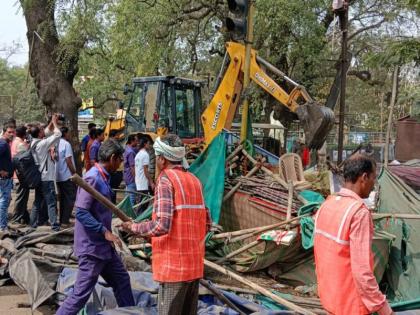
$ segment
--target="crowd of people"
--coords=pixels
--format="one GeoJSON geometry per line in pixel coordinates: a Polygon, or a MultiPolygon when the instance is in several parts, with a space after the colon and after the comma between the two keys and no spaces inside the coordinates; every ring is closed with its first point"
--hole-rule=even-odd
{"type": "Polygon", "coordinates": [[[15,119],[10,119],[4,124],[0,141],[0,219],[0,232],[7,232],[8,226],[8,210],[11,199],[11,193],[15,182],[16,185],[16,194],[15,205],[11,222],[29,225],[34,228],[49,223],[53,231],[60,230],[60,224],[64,226],[69,225],[76,193],[76,189],[70,178],[76,171],[76,167],[72,148],[69,141],[71,136],[69,129],[60,121],[60,115],[53,114],[48,124],[25,124],[17,127],[15,119]],[[15,157],[21,155],[26,152],[30,152],[39,170],[41,180],[37,186],[33,187],[35,195],[30,213],[28,209],[28,201],[31,188],[26,182],[17,178],[13,161],[15,157]],[[57,202],[60,208],[57,209],[57,202]]]}
{"type": "MultiPolygon", "coordinates": [[[[47,124],[37,123],[16,126],[16,120],[10,119],[4,124],[0,139],[0,232],[6,232],[9,221],[8,212],[11,201],[13,186],[16,193],[11,223],[29,225],[33,228],[44,225],[49,224],[54,231],[70,226],[76,197],[76,186],[71,180],[71,176],[76,173],[76,166],[74,153],[70,143],[71,133],[61,120],[59,115],[53,115],[47,124]],[[41,182],[35,187],[31,187],[16,175],[14,164],[14,157],[25,152],[30,152],[41,175],[41,182]],[[32,205],[28,205],[30,190],[34,190],[34,200],[32,205]]],[[[149,153],[151,143],[150,138],[141,134],[129,135],[123,157],[124,161],[110,177],[110,185],[112,189],[118,189],[124,179],[127,192],[133,207],[140,203],[154,191],[154,181],[149,171],[150,158],[149,153]]],[[[105,138],[103,129],[91,122],[88,126],[88,134],[83,137],[80,148],[83,153],[83,172],[88,172],[99,160],[99,150],[105,138]]],[[[121,136],[117,130],[111,130],[108,138],[118,140],[121,136]]],[[[143,203],[140,207],[134,209],[138,214],[147,208],[148,203],[143,203]]],[[[111,200],[116,203],[116,194],[113,192],[111,200]]]]}

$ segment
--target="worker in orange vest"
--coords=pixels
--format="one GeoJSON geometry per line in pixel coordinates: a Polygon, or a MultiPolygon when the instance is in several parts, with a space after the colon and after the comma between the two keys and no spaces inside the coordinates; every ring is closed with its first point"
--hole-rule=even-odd
{"type": "Polygon", "coordinates": [[[374,187],[376,176],[376,164],[371,158],[363,155],[355,155],[344,162],[344,185],[338,194],[332,195],[325,201],[316,214],[315,226],[314,250],[318,288],[318,293],[322,304],[329,314],[344,315],[370,314],[376,312],[380,315],[386,315],[393,314],[384,294],[381,293],[373,272],[373,255],[371,250],[373,233],[373,223],[371,215],[362,198],[367,198],[374,187]]]}
{"type": "Polygon", "coordinates": [[[153,279],[160,283],[158,297],[158,315],[197,315],[199,279],[203,277],[204,267],[205,237],[211,222],[208,211],[205,205],[201,183],[193,174],[187,171],[188,165],[185,159],[185,149],[180,137],[169,134],[161,138],[157,138],[153,146],[155,150],[157,165],[161,171],[155,189],[155,197],[152,215],[152,220],[140,223],[126,222],[122,223],[121,227],[128,232],[132,232],[140,236],[152,238],[152,263],[153,279]]]}

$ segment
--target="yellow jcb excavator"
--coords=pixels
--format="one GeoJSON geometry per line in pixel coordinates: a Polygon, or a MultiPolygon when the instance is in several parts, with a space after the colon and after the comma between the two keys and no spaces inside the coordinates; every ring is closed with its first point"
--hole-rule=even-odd
{"type": "MultiPolygon", "coordinates": [[[[202,112],[201,88],[204,82],[175,77],[148,77],[134,78],[131,88],[126,85],[125,94],[131,93],[127,108],[118,110],[116,117],[109,120],[106,127],[106,134],[112,129],[123,129],[126,135],[135,132],[141,132],[149,134],[154,138],[167,132],[177,133],[187,145],[204,140],[206,146],[224,128],[230,130],[243,90],[243,71],[245,56],[245,47],[239,43],[230,42],[226,44],[226,54],[223,64],[221,74],[217,80],[215,92],[208,106],[202,112]]],[[[334,114],[331,109],[316,103],[309,95],[304,87],[295,82],[266,61],[257,56],[256,51],[252,50],[251,54],[250,73],[251,79],[297,116],[304,130],[306,142],[310,148],[317,149],[322,146],[334,123],[334,114]],[[289,94],[283,89],[261,69],[260,65],[286,80],[295,87],[289,94]]]]}

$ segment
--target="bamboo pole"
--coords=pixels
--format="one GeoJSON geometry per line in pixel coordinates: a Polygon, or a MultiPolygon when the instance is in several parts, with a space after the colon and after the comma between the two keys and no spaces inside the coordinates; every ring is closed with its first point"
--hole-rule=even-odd
{"type": "Polygon", "coordinates": [[[218,264],[220,264],[231,258],[240,254],[241,253],[245,252],[245,251],[258,245],[261,241],[262,240],[256,240],[252,242],[247,244],[232,252],[218,260],[217,261],[218,264]]]}
{"type": "MultiPolygon", "coordinates": [[[[245,239],[255,236],[264,232],[266,231],[261,232],[259,231],[254,231],[256,232],[251,232],[251,233],[239,236],[236,237],[229,240],[229,243],[232,243],[244,240],[245,239]]],[[[288,228],[292,228],[296,226],[298,223],[297,224],[295,223],[289,224],[291,223],[285,223],[284,225],[288,227],[288,228]]],[[[291,221],[293,220],[289,220],[289,222],[291,221]]]]}
{"type": "Polygon", "coordinates": [[[288,202],[287,209],[286,220],[290,220],[291,219],[291,215],[293,200],[293,192],[294,190],[293,183],[292,181],[288,181],[288,202]]]}
{"type": "MultiPolygon", "coordinates": [[[[224,196],[223,201],[224,202],[231,198],[234,193],[239,189],[242,184],[243,183],[239,182],[224,196]]],[[[248,178],[255,174],[261,167],[261,165],[259,162],[258,164],[254,166],[252,170],[244,177],[247,178],[248,178]]]]}
{"type": "MultiPolygon", "coordinates": [[[[256,240],[256,241],[250,243],[230,253],[224,257],[219,260],[220,263],[225,261],[259,244],[260,240],[256,240]]],[[[243,235],[231,240],[231,242],[235,242],[260,234],[269,230],[271,230],[271,228],[265,228],[263,229],[258,230],[260,231],[255,231],[249,234],[243,235]]],[[[303,217],[304,216],[299,216],[287,221],[281,222],[283,223],[278,224],[277,228],[286,225],[303,217]]]]}
{"type": "Polygon", "coordinates": [[[393,73],[393,81],[391,99],[388,120],[387,125],[386,136],[384,152],[384,165],[387,169],[388,166],[389,152],[389,144],[391,135],[392,123],[393,112],[397,97],[398,90],[398,86],[399,66],[396,66],[393,73]]]}
{"type": "Polygon", "coordinates": [[[75,174],[71,177],[72,182],[79,186],[87,192],[94,198],[103,205],[124,222],[131,221],[131,218],[129,217],[122,211],[113,204],[110,200],[105,197],[89,184],[82,179],[79,175],[75,174]]]}
{"type": "Polygon", "coordinates": [[[312,315],[316,314],[311,311],[297,305],[281,297],[274,294],[268,290],[262,287],[239,275],[227,269],[205,259],[204,262],[205,266],[217,271],[238,281],[248,286],[262,294],[272,299],[276,302],[281,304],[288,308],[301,314],[308,315],[312,315]]]}
{"type": "Polygon", "coordinates": [[[242,144],[240,145],[236,148],[235,149],[226,159],[227,162],[231,160],[234,157],[243,149],[243,145],[242,144]]]}
{"type": "MultiPolygon", "coordinates": [[[[270,176],[275,180],[282,186],[286,189],[288,189],[288,184],[277,174],[276,174],[270,170],[263,166],[261,168],[262,172],[263,171],[268,175],[270,176]]],[[[253,164],[257,163],[257,161],[250,155],[244,150],[242,150],[242,152],[253,164]]],[[[300,201],[304,204],[305,204],[308,202],[303,198],[295,191],[294,192],[294,196],[300,201]]]]}
{"type": "Polygon", "coordinates": [[[407,214],[389,213],[374,213],[372,214],[373,220],[379,220],[387,218],[400,219],[420,219],[420,215],[418,214],[407,214]]]}
{"type": "MultiPolygon", "coordinates": [[[[286,182],[277,174],[273,173],[272,171],[268,169],[264,166],[262,166],[261,169],[263,171],[267,174],[271,176],[278,182],[286,189],[288,188],[288,186],[286,182]]],[[[253,164],[257,164],[258,163],[249,153],[244,150],[242,150],[242,152],[253,164]]]]}
{"type": "Polygon", "coordinates": [[[199,279],[201,285],[202,285],[216,296],[221,302],[225,304],[229,307],[237,312],[241,315],[246,315],[246,313],[245,313],[238,308],[234,303],[224,296],[220,289],[215,286],[216,285],[211,285],[208,281],[204,279],[199,279]]]}
{"type": "Polygon", "coordinates": [[[140,191],[129,191],[122,189],[112,189],[113,191],[118,192],[122,192],[131,194],[135,194],[145,196],[150,196],[149,194],[138,192],[140,191]]]}
{"type": "Polygon", "coordinates": [[[251,233],[256,233],[256,234],[267,231],[274,228],[280,227],[287,224],[291,223],[301,218],[309,215],[310,214],[307,214],[293,218],[288,221],[284,221],[265,226],[259,227],[250,228],[241,230],[216,234],[211,238],[213,239],[230,238],[233,236],[238,236],[251,233]]]}

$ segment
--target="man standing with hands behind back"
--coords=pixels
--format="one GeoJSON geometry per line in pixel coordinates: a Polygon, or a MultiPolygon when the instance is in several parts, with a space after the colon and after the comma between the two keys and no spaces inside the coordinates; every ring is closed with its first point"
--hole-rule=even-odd
{"type": "Polygon", "coordinates": [[[361,155],[355,155],[344,162],[344,185],[337,195],[330,196],[322,205],[316,215],[315,224],[314,251],[318,288],[318,292],[322,305],[329,314],[340,315],[361,315],[375,313],[379,315],[390,315],[392,311],[386,299],[385,295],[381,293],[373,272],[373,256],[372,251],[373,223],[370,211],[364,203],[362,198],[367,198],[374,187],[376,176],[376,164],[371,158],[361,155]]]}

